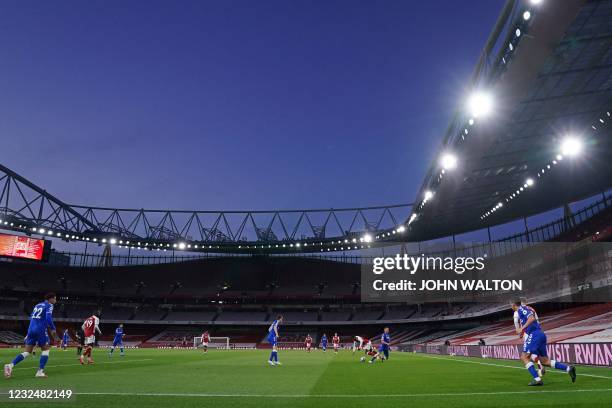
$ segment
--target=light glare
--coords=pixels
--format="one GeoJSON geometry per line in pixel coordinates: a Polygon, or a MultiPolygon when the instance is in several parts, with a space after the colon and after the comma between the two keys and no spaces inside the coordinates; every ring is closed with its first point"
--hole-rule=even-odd
{"type": "Polygon", "coordinates": [[[482,91],[478,91],[473,93],[468,100],[468,109],[471,115],[476,118],[481,117],[487,116],[491,112],[492,108],[492,100],[491,95],[482,91]]]}
{"type": "Polygon", "coordinates": [[[561,150],[562,155],[567,156],[578,156],[581,152],[583,147],[581,141],[573,137],[568,137],[562,141],[561,150]]]}
{"type": "Polygon", "coordinates": [[[444,153],[441,159],[441,165],[444,170],[451,170],[457,167],[457,158],[455,155],[448,153],[444,153]]]}

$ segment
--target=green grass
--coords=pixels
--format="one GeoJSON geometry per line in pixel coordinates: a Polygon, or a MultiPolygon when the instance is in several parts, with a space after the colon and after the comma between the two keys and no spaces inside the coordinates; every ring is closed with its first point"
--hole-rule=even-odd
{"type": "MultiPolygon", "coordinates": [[[[46,371],[49,377],[45,379],[33,378],[39,360],[30,358],[16,367],[13,378],[0,381],[0,392],[6,393],[8,389],[72,389],[77,393],[75,401],[56,403],[46,401],[34,403],[8,401],[6,395],[0,397],[0,407],[60,406],[125,408],[132,407],[271,407],[314,407],[381,407],[389,408],[415,406],[438,407],[487,407],[582,406],[595,407],[612,406],[612,371],[606,368],[578,367],[578,381],[573,385],[567,374],[550,371],[544,378],[545,386],[540,388],[526,387],[531,378],[518,362],[393,353],[389,362],[373,364],[360,363],[357,356],[346,350],[336,355],[332,352],[279,351],[282,367],[269,367],[266,362],[269,351],[228,351],[212,350],[206,355],[194,350],[128,350],[125,359],[115,355],[110,360],[104,350],[94,349],[95,366],[79,366],[74,349],[64,352],[53,349],[46,371]]],[[[19,350],[15,349],[1,349],[0,363],[9,362],[19,350]]]]}

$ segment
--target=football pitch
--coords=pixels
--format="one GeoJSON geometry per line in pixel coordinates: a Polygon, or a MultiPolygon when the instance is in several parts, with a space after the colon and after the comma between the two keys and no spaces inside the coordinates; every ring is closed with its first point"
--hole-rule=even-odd
{"type": "MultiPolygon", "coordinates": [[[[48,378],[34,378],[39,355],[16,366],[11,379],[1,378],[0,407],[126,407],[322,407],[383,407],[388,408],[414,406],[439,407],[488,407],[583,406],[587,407],[612,406],[612,369],[578,366],[578,380],[573,385],[567,374],[550,370],[544,378],[545,386],[536,388],[526,387],[531,378],[520,363],[512,361],[412,354],[395,352],[387,363],[359,363],[360,354],[342,351],[336,355],[332,352],[279,351],[282,366],[270,367],[266,361],[270,351],[258,350],[212,350],[207,354],[193,350],[163,350],[151,349],[127,350],[124,359],[116,353],[111,359],[104,349],[94,349],[95,365],[82,366],[78,363],[74,348],[67,351],[53,350],[46,370],[48,378]],[[8,398],[8,391],[18,389],[38,389],[73,390],[72,401],[16,401],[8,398]]],[[[0,360],[2,364],[10,362],[19,349],[1,349],[0,360]]]]}

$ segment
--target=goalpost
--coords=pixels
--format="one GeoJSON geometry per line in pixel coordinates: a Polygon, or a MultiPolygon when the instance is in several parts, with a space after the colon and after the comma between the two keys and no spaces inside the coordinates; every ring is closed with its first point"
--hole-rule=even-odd
{"type": "MultiPolygon", "coordinates": [[[[229,349],[230,347],[230,337],[210,337],[210,340],[208,344],[208,348],[229,349]]],[[[201,336],[193,337],[193,348],[201,348],[202,346],[201,336]]]]}

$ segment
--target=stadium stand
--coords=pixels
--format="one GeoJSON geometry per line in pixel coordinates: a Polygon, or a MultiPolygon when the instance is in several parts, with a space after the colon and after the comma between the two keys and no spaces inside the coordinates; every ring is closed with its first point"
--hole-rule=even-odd
{"type": "MultiPolygon", "coordinates": [[[[584,341],[579,339],[588,337],[605,339],[612,326],[612,303],[602,303],[591,305],[572,307],[559,311],[539,314],[539,318],[551,343],[564,342],[575,342],[584,341]]],[[[476,328],[462,331],[452,334],[447,333],[438,337],[432,337],[428,334],[411,342],[413,344],[423,344],[440,345],[448,340],[453,345],[476,345],[480,339],[484,339],[487,345],[521,344],[522,340],[515,334],[513,325],[509,324],[510,320],[507,316],[504,320],[482,325],[476,328]]]]}
{"type": "MultiPolygon", "coordinates": [[[[214,336],[229,336],[233,345],[267,347],[264,337],[270,320],[277,314],[284,315],[286,324],[281,341],[286,346],[301,347],[307,332],[318,342],[322,334],[340,333],[343,344],[350,345],[355,334],[369,336],[378,342],[382,326],[392,325],[392,344],[442,344],[447,341],[454,345],[475,344],[482,338],[489,344],[519,344],[513,331],[507,305],[502,303],[428,304],[424,305],[360,303],[360,265],[321,258],[287,257],[251,257],[221,257],[167,264],[91,268],[42,265],[32,268],[30,264],[2,262],[0,268],[0,323],[3,330],[0,341],[5,344],[22,344],[28,313],[43,293],[50,290],[71,294],[70,298],[59,302],[55,314],[59,329],[68,328],[72,332],[92,313],[99,313],[105,333],[112,333],[117,322],[126,322],[129,344],[145,347],[181,347],[184,339],[189,347],[205,328],[214,336]]],[[[593,304],[576,307],[561,303],[553,310],[543,310],[540,316],[551,342],[609,341],[612,331],[612,306],[608,304],[593,304]]],[[[576,212],[570,219],[564,218],[531,230],[525,234],[501,240],[528,245],[530,239],[601,241],[610,240],[607,232],[612,219],[612,210],[597,203],[576,212]]],[[[104,344],[111,339],[105,334],[100,341],[104,344]]]]}
{"type": "Polygon", "coordinates": [[[321,321],[348,321],[351,315],[351,311],[350,310],[346,310],[344,311],[332,311],[322,312],[321,315],[321,321]]]}
{"type": "Polygon", "coordinates": [[[164,320],[175,321],[213,321],[218,314],[216,312],[202,311],[171,311],[166,315],[164,320]]]}
{"type": "Polygon", "coordinates": [[[23,344],[24,340],[24,336],[16,333],[12,331],[0,331],[0,342],[11,345],[23,344]]]}
{"type": "Polygon", "coordinates": [[[261,322],[265,320],[268,314],[264,312],[234,311],[228,311],[226,312],[222,312],[217,318],[218,321],[244,321],[261,322]]]}

